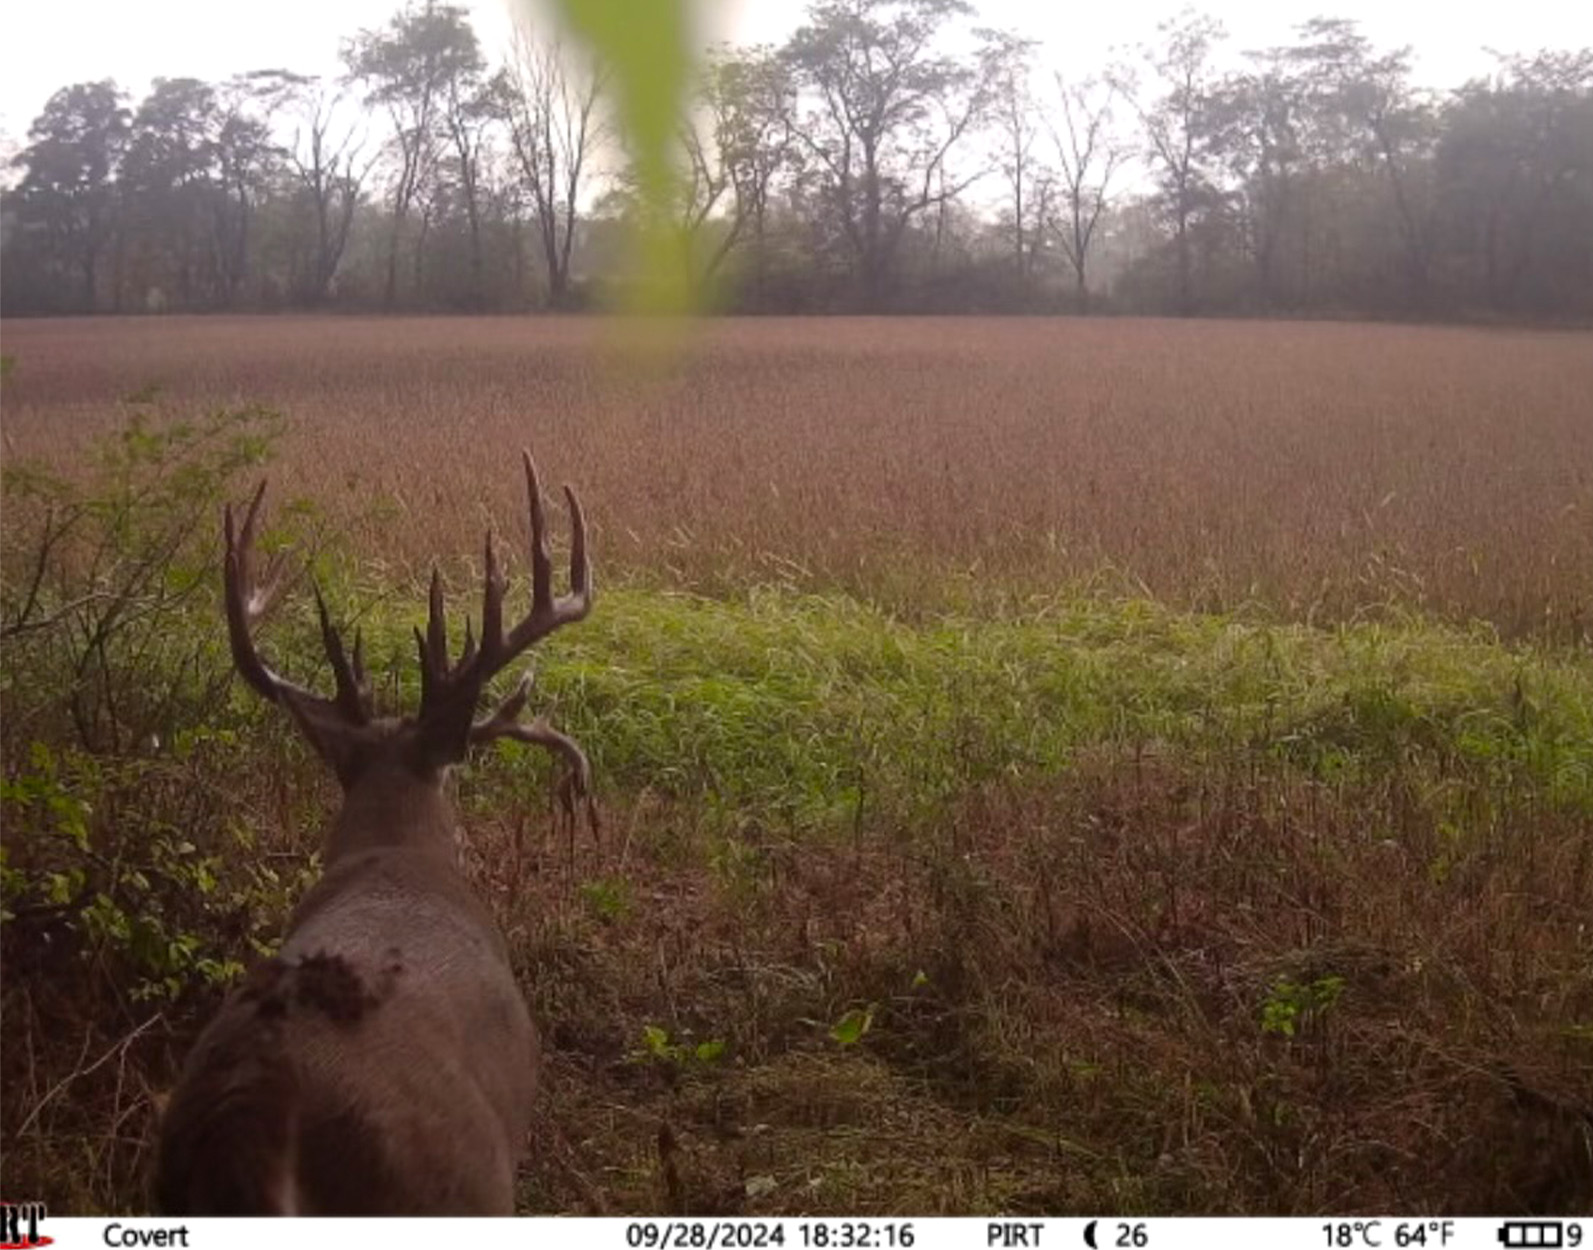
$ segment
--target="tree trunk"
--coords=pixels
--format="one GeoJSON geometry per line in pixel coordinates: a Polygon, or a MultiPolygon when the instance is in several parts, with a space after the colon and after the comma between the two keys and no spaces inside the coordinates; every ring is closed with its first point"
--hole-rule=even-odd
{"type": "Polygon", "coordinates": [[[81,264],[82,282],[82,298],[84,311],[91,314],[96,311],[97,296],[95,272],[97,259],[94,248],[90,247],[85,249],[81,264]]]}
{"type": "Polygon", "coordinates": [[[881,310],[883,281],[880,232],[881,210],[879,181],[872,146],[865,149],[862,253],[860,260],[860,276],[862,280],[862,302],[866,311],[876,312],[881,310]]]}
{"type": "Polygon", "coordinates": [[[395,217],[390,233],[384,300],[384,305],[388,311],[392,311],[397,303],[397,283],[399,238],[402,220],[395,217]]]}
{"type": "Polygon", "coordinates": [[[421,214],[419,231],[415,245],[412,266],[413,299],[418,302],[425,303],[425,290],[424,249],[431,223],[431,214],[429,209],[421,214]]]}
{"type": "Polygon", "coordinates": [[[468,215],[471,252],[470,262],[471,268],[471,305],[474,310],[479,311],[485,307],[486,302],[485,295],[484,272],[479,213],[472,204],[468,215]]]}
{"type": "Polygon", "coordinates": [[[565,305],[567,294],[567,265],[561,251],[561,243],[556,216],[549,210],[539,209],[538,227],[547,274],[548,290],[548,309],[561,310],[565,305]]]}
{"type": "Polygon", "coordinates": [[[1188,231],[1187,210],[1180,205],[1177,223],[1176,236],[1177,283],[1177,314],[1182,317],[1192,316],[1194,311],[1192,291],[1192,264],[1188,231]]]}

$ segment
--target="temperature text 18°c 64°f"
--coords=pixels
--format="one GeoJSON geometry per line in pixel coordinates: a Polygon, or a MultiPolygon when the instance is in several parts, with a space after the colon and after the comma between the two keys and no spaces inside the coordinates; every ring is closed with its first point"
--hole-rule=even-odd
{"type": "Polygon", "coordinates": [[[1455,1235],[1454,1220],[1386,1220],[1372,1219],[1332,1221],[1321,1225],[1328,1250],[1379,1250],[1388,1245],[1402,1250],[1414,1246],[1426,1250],[1439,1250],[1450,1245],[1455,1235]]]}

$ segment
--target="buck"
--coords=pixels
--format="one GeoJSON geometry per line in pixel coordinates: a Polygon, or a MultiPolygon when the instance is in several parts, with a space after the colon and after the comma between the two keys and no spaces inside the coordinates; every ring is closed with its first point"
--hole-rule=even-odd
{"type": "Polygon", "coordinates": [[[542,497],[535,463],[523,455],[530,514],[532,602],[528,616],[504,629],[505,578],[487,534],[480,643],[468,627],[460,659],[450,660],[441,581],[433,571],[426,631],[416,630],[422,681],[418,715],[377,717],[357,633],[351,656],[316,590],[322,640],[336,686],[333,697],[320,696],[274,672],[255,647],[254,628],[285,585],[280,555],[257,580],[255,543],[265,489],[257,490],[239,528],[226,510],[225,603],[232,657],[237,671],[256,692],[285,709],[342,786],[343,804],[324,841],[324,873],[297,905],[278,954],[258,967],[229,998],[191,1051],[163,1118],[156,1167],[156,1201],[170,1214],[328,1214],[513,1213],[515,1171],[524,1145],[538,1073],[538,1039],[500,931],[461,873],[455,851],[456,822],[444,779],[473,746],[508,737],[548,748],[568,762],[573,789],[585,793],[590,769],[578,746],[539,718],[523,722],[530,675],[487,717],[475,715],[490,679],[541,638],[588,615],[593,593],[583,514],[574,491],[564,488],[572,526],[569,594],[555,598],[542,497]]]}

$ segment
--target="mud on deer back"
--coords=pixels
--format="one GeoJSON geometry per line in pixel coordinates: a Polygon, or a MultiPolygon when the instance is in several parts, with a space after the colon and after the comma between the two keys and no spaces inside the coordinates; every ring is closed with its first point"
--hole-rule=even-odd
{"type": "Polygon", "coordinates": [[[499,930],[456,864],[454,811],[442,783],[473,746],[506,737],[546,747],[563,758],[572,791],[587,795],[590,769],[578,746],[541,720],[522,721],[530,676],[487,717],[476,718],[489,679],[544,636],[588,614],[593,594],[583,513],[574,492],[565,490],[572,522],[570,594],[555,598],[542,499],[535,463],[525,454],[531,537],[532,604],[528,614],[506,629],[503,614],[506,583],[488,534],[480,643],[469,628],[460,658],[450,658],[440,580],[433,574],[426,631],[416,631],[423,688],[416,716],[377,716],[357,634],[350,654],[317,592],[322,638],[336,686],[332,697],[320,696],[272,671],[255,646],[253,629],[285,585],[280,556],[258,577],[254,547],[265,487],[258,489],[239,527],[226,513],[225,601],[232,655],[237,671],[255,691],[285,709],[342,785],[343,803],[324,842],[324,873],[295,908],[278,955],[255,969],[197,1040],[163,1117],[156,1166],[156,1199],[165,1212],[191,1214],[510,1213],[538,1075],[538,1039],[499,930]]]}

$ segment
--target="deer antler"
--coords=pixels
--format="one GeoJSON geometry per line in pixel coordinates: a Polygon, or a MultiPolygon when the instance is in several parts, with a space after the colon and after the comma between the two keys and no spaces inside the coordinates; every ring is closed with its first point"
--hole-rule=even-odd
{"type": "Polygon", "coordinates": [[[224,525],[227,551],[224,566],[224,587],[231,653],[238,672],[264,698],[286,706],[298,716],[315,715],[321,721],[328,715],[352,727],[370,724],[373,714],[371,690],[363,664],[362,640],[357,632],[352,659],[345,650],[341,636],[332,623],[318,587],[315,594],[323,645],[333,671],[337,695],[330,700],[274,672],[261,657],[253,637],[253,628],[278,600],[286,583],[286,560],[281,552],[269,559],[263,581],[256,579],[255,544],[267,483],[262,481],[250,502],[241,527],[236,525],[231,504],[226,507],[224,525]]]}
{"type": "MultiPolygon", "coordinates": [[[[564,488],[571,518],[570,594],[554,596],[545,511],[536,466],[529,453],[523,451],[531,541],[532,599],[530,611],[506,632],[502,607],[507,585],[490,532],[485,541],[482,629],[479,645],[468,619],[463,652],[451,662],[441,577],[433,570],[425,631],[416,630],[422,685],[419,711],[413,721],[424,758],[438,765],[460,761],[470,746],[506,737],[545,747],[568,765],[557,791],[566,815],[573,820],[576,800],[585,800],[594,831],[598,825],[591,798],[590,764],[578,745],[539,717],[527,723],[519,720],[532,688],[529,674],[490,717],[477,721],[474,714],[489,681],[520,654],[554,630],[585,617],[591,609],[593,591],[584,515],[574,491],[564,488]]],[[[255,545],[266,486],[261,482],[239,526],[230,505],[226,510],[225,598],[232,655],[239,673],[262,696],[289,709],[323,755],[341,772],[352,740],[348,732],[373,724],[374,706],[358,630],[350,655],[317,587],[315,596],[322,642],[335,679],[335,695],[329,699],[276,673],[260,656],[252,629],[281,596],[285,581],[285,559],[279,554],[268,561],[263,578],[257,578],[255,545]]]]}
{"type": "Polygon", "coordinates": [[[572,825],[576,818],[576,802],[582,802],[594,836],[600,831],[600,820],[592,791],[590,762],[584,751],[575,740],[555,729],[540,714],[528,723],[517,719],[525,707],[534,683],[534,674],[528,670],[510,695],[489,715],[473,722],[470,732],[470,745],[483,745],[501,738],[507,738],[542,747],[564,761],[566,769],[556,786],[555,792],[564,816],[572,825]]]}
{"type": "Polygon", "coordinates": [[[426,631],[416,630],[422,677],[422,696],[417,722],[442,758],[459,758],[467,747],[507,737],[545,747],[566,761],[570,771],[560,785],[561,802],[572,817],[576,797],[590,801],[590,764],[578,746],[539,717],[527,724],[519,720],[532,688],[529,674],[489,717],[476,721],[474,712],[489,681],[532,645],[555,630],[585,617],[591,609],[593,590],[583,511],[574,490],[564,487],[571,519],[570,594],[555,597],[545,515],[538,470],[529,452],[522,452],[527,491],[531,548],[532,602],[530,611],[506,631],[503,608],[507,584],[489,531],[484,544],[484,582],[481,635],[478,643],[467,621],[466,639],[459,660],[450,662],[441,578],[433,572],[426,631]]]}

